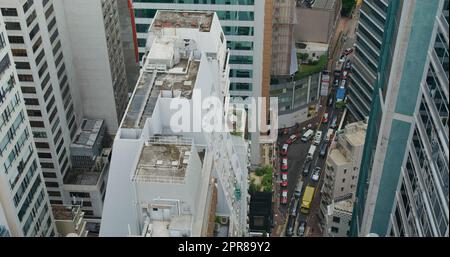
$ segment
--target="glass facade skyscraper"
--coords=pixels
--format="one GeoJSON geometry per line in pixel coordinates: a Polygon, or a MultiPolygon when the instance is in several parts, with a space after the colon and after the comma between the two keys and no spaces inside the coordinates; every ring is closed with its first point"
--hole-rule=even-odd
{"type": "Polygon", "coordinates": [[[230,88],[232,96],[243,96],[241,97],[256,95],[261,96],[258,92],[261,86],[264,31],[264,9],[266,1],[262,0],[133,0],[133,5],[135,13],[139,52],[140,60],[144,54],[148,28],[157,10],[184,10],[215,11],[219,18],[227,39],[227,47],[231,49],[231,54],[230,63],[231,67],[230,74],[230,88]]]}
{"type": "Polygon", "coordinates": [[[377,74],[378,65],[380,61],[381,52],[385,29],[388,7],[390,0],[383,1],[377,0],[367,0],[362,3],[360,11],[360,18],[356,34],[355,51],[353,59],[353,70],[350,75],[352,84],[348,91],[348,109],[353,116],[358,120],[362,120],[369,115],[377,74]]]}
{"type": "Polygon", "coordinates": [[[352,224],[352,236],[364,236],[370,233],[375,233],[381,236],[448,236],[448,174],[448,102],[448,48],[449,44],[448,21],[448,0],[442,1],[391,1],[388,7],[384,35],[369,119],[369,123],[352,224]]]}

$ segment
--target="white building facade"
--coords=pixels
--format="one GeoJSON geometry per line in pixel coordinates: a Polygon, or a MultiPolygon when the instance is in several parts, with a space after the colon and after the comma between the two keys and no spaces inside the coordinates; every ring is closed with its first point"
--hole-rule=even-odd
{"type": "MultiPolygon", "coordinates": [[[[13,59],[3,18],[0,14],[0,135],[0,234],[8,235],[16,237],[27,236],[55,236],[56,232],[44,181],[32,137],[32,131],[30,127],[27,113],[25,108],[24,99],[20,90],[19,78],[14,67],[13,59]]],[[[2,13],[6,12],[2,8],[2,13]]]]}
{"type": "MultiPolygon", "coordinates": [[[[190,125],[194,127],[202,122],[198,117],[190,118],[198,110],[205,114],[200,105],[207,96],[216,96],[227,107],[229,60],[230,55],[223,32],[216,14],[211,12],[190,12],[160,11],[152,21],[143,68],[128,108],[114,142],[112,157],[101,227],[100,236],[125,236],[129,235],[150,236],[203,236],[207,234],[208,224],[211,220],[211,215],[218,214],[229,217],[229,236],[243,236],[247,233],[248,185],[248,146],[242,137],[234,136],[227,132],[198,132],[186,131],[176,132],[171,125],[172,116],[187,117],[190,125]],[[170,107],[185,104],[180,116],[179,111],[170,107]]],[[[227,111],[217,114],[225,119],[227,111]]]]}
{"type": "MultiPolygon", "coordinates": [[[[72,168],[70,147],[79,126],[85,118],[104,120],[106,131],[112,134],[116,132],[126,107],[128,98],[126,74],[123,57],[117,1],[113,0],[59,1],[47,0],[32,1],[0,0],[0,7],[5,18],[6,32],[11,44],[13,57],[10,61],[15,63],[31,126],[38,154],[51,204],[71,204],[72,198],[63,193],[64,178],[72,168]]],[[[101,205],[95,214],[101,215],[101,205]]]]}
{"type": "Polygon", "coordinates": [[[10,42],[13,56],[11,61],[15,63],[31,126],[37,149],[40,164],[42,168],[49,196],[52,204],[62,204],[62,179],[70,166],[69,149],[71,137],[76,131],[76,125],[74,107],[65,64],[66,53],[61,49],[60,29],[57,25],[52,1],[23,1],[1,0],[0,4],[6,24],[6,32],[10,42]]]}

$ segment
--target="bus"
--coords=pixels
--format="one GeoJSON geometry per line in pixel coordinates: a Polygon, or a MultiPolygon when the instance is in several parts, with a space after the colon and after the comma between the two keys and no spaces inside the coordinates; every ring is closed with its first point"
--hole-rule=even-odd
{"type": "Polygon", "coordinates": [[[313,200],[315,189],[315,188],[311,186],[307,186],[303,195],[301,207],[301,212],[305,214],[308,214],[313,200]]]}
{"type": "Polygon", "coordinates": [[[336,103],[344,101],[346,91],[345,87],[341,87],[343,86],[339,87],[336,93],[336,103]]]}

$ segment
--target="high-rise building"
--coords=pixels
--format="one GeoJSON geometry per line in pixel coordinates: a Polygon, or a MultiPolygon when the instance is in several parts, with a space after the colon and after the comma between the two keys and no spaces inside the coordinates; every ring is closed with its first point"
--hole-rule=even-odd
{"type": "MultiPolygon", "coordinates": [[[[11,44],[13,57],[10,61],[15,63],[37,150],[51,204],[72,204],[74,191],[64,192],[63,186],[67,180],[73,186],[74,177],[80,178],[79,174],[70,174],[76,167],[72,163],[71,145],[78,143],[84,144],[85,137],[78,138],[77,133],[79,127],[84,130],[85,119],[103,120],[105,130],[111,134],[116,133],[118,125],[124,114],[128,99],[128,88],[122,48],[117,0],[104,0],[54,1],[50,0],[32,1],[0,0],[0,5],[5,21],[7,35],[11,44]]],[[[87,170],[103,172],[104,168],[93,165],[87,170]]],[[[100,215],[102,206],[92,206],[97,217],[100,215]]],[[[102,178],[99,184],[95,184],[95,191],[101,187],[102,178]]],[[[93,210],[85,210],[86,216],[93,210]]],[[[100,195],[95,202],[102,201],[100,195]]],[[[92,189],[86,189],[81,192],[85,193],[92,189]]],[[[97,156],[91,156],[95,161],[97,156]]]]}
{"type": "Polygon", "coordinates": [[[76,124],[73,99],[69,84],[68,72],[66,68],[66,52],[61,48],[62,43],[59,33],[60,29],[57,25],[52,1],[26,1],[0,0],[0,7],[5,21],[6,31],[11,47],[13,57],[11,61],[16,67],[30,122],[39,158],[51,203],[56,204],[62,204],[62,179],[70,165],[69,145],[76,130],[76,124]]]}
{"type": "MultiPolygon", "coordinates": [[[[266,47],[270,47],[271,39],[267,38],[267,42],[264,42],[266,36],[272,36],[267,33],[272,31],[272,24],[273,0],[268,1],[264,0],[246,0],[242,1],[234,0],[214,0],[199,1],[189,0],[140,1],[134,0],[133,3],[135,14],[140,60],[145,52],[149,26],[157,10],[183,10],[216,11],[219,18],[224,32],[228,39],[227,45],[231,50],[231,54],[230,63],[231,67],[230,74],[230,85],[231,95],[240,96],[261,96],[263,88],[263,54],[266,47]],[[267,29],[265,26],[265,16],[270,17],[267,29]]],[[[270,74],[270,58],[269,56],[268,71],[270,74]]],[[[267,52],[270,56],[271,51],[267,52]]]]}
{"type": "MultiPolygon", "coordinates": [[[[2,15],[0,15],[0,165],[0,234],[14,236],[54,236],[56,232],[53,218],[41,168],[40,167],[33,139],[24,99],[20,90],[20,82],[15,68],[7,33],[2,15]]],[[[17,10],[1,8],[2,14],[16,15],[17,10]]],[[[17,24],[7,26],[18,26],[17,24]]]]}
{"type": "Polygon", "coordinates": [[[375,233],[381,236],[449,236],[448,189],[448,181],[449,173],[448,130],[449,40],[448,24],[449,0],[438,1],[391,1],[387,10],[385,33],[372,103],[357,192],[357,196],[352,223],[352,235],[364,236],[370,233],[375,233]]]}
{"type": "Polygon", "coordinates": [[[367,0],[362,3],[360,10],[360,17],[357,28],[354,54],[352,58],[352,62],[351,85],[348,91],[348,102],[347,107],[353,117],[357,120],[363,120],[368,117],[371,109],[372,99],[373,94],[377,77],[378,66],[380,61],[383,42],[387,36],[385,32],[386,19],[388,14],[388,7],[391,0],[382,1],[378,0],[367,0]]]}
{"type": "MultiPolygon", "coordinates": [[[[197,109],[205,99],[211,96],[215,97],[224,108],[228,107],[229,80],[228,76],[230,54],[226,44],[226,39],[217,15],[213,12],[169,11],[158,11],[149,29],[148,48],[144,56],[141,74],[114,143],[100,233],[100,236],[125,236],[129,235],[152,236],[201,236],[210,235],[214,231],[215,217],[220,215],[223,235],[242,236],[247,234],[248,182],[248,144],[241,133],[215,132],[207,132],[197,127],[206,111],[197,109]],[[176,132],[171,120],[178,115],[185,117],[190,125],[182,131],[176,132]],[[182,115],[175,107],[184,104],[182,115]]],[[[223,120],[229,112],[225,109],[216,116],[223,120]]],[[[244,111],[236,110],[237,117],[241,117],[241,121],[246,119],[244,111]]]]}
{"type": "MultiPolygon", "coordinates": [[[[117,130],[126,108],[128,101],[128,85],[121,36],[121,24],[119,20],[119,16],[117,0],[64,0],[62,1],[53,1],[57,21],[61,23],[60,30],[64,30],[63,37],[63,45],[64,53],[69,52],[71,56],[69,56],[73,66],[74,80],[71,84],[73,91],[78,93],[80,108],[82,108],[82,118],[95,119],[103,119],[106,124],[107,133],[114,134],[117,130]]],[[[132,24],[127,24],[130,31],[132,24]]]]}

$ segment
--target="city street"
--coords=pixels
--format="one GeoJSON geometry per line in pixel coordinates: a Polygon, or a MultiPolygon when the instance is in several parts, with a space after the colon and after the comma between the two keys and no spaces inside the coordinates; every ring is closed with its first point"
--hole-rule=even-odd
{"type": "MultiPolygon", "coordinates": [[[[323,176],[326,159],[319,157],[320,149],[320,145],[327,142],[323,139],[316,150],[308,176],[302,176],[303,166],[306,160],[307,153],[312,143],[312,139],[307,143],[303,143],[300,139],[302,135],[302,128],[308,129],[308,125],[311,124],[313,130],[318,130],[322,131],[322,137],[324,138],[330,126],[331,120],[335,114],[338,118],[337,124],[341,123],[342,113],[334,108],[334,100],[332,106],[328,106],[328,97],[320,97],[321,107],[318,113],[317,117],[300,125],[297,130],[295,127],[290,129],[286,135],[280,135],[278,139],[278,148],[280,149],[289,137],[294,134],[299,133],[297,141],[289,146],[287,155],[288,159],[288,205],[279,204],[280,200],[280,185],[281,179],[279,173],[276,190],[278,201],[276,206],[280,206],[275,211],[277,225],[274,230],[272,236],[285,236],[286,231],[288,226],[293,226],[293,236],[297,236],[297,229],[300,221],[306,221],[307,227],[304,235],[312,238],[324,235],[320,228],[318,215],[320,207],[321,194],[320,192],[323,182],[323,176]],[[297,184],[301,179],[303,182],[302,196],[307,186],[311,186],[315,188],[314,198],[308,216],[300,212],[301,198],[296,211],[293,210],[294,198],[293,194],[297,184]],[[311,180],[311,171],[316,167],[320,167],[321,171],[318,183],[311,180]],[[324,113],[328,113],[329,123],[322,123],[321,120],[324,113]],[[296,216],[289,215],[293,212],[296,213],[296,216]]],[[[334,78],[334,66],[343,51],[347,48],[352,48],[356,38],[355,32],[359,15],[359,7],[357,7],[353,19],[342,17],[338,25],[333,40],[333,44],[338,44],[328,66],[330,73],[330,85],[333,85],[334,78]]],[[[336,89],[331,86],[329,96],[334,98],[336,89]]],[[[282,156],[279,157],[281,162],[282,156]]]]}

